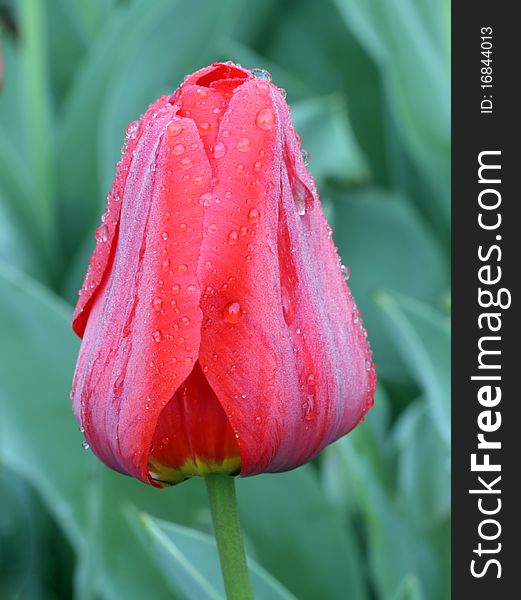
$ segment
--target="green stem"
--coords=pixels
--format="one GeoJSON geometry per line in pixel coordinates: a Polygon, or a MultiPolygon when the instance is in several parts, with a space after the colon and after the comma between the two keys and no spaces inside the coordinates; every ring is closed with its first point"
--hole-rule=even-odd
{"type": "Polygon", "coordinates": [[[247,567],[237,507],[234,480],[232,476],[220,474],[213,474],[205,477],[206,486],[209,499],[215,533],[226,594],[228,600],[253,600],[253,595],[247,567]]]}

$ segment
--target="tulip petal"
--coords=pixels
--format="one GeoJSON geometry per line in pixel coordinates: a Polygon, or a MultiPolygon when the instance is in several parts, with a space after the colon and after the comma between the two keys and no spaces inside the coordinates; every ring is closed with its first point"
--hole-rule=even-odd
{"type": "Polygon", "coordinates": [[[73,384],[74,409],[92,449],[108,466],[149,483],[148,456],[160,413],[192,370],[198,358],[202,314],[199,306],[200,290],[197,274],[197,265],[201,241],[202,207],[198,197],[211,189],[211,169],[200,137],[192,120],[175,116],[176,108],[166,101],[161,110],[146,113],[141,124],[142,134],[135,147],[121,193],[121,213],[117,231],[113,236],[109,260],[101,250],[99,255],[107,262],[101,281],[90,300],[91,306],[73,384]]]}
{"type": "Polygon", "coordinates": [[[302,160],[287,107],[276,88],[261,80],[251,79],[236,89],[221,124],[218,140],[226,146],[226,153],[214,163],[217,183],[212,191],[217,201],[205,209],[199,276],[203,290],[201,305],[205,317],[201,337],[200,362],[207,371],[206,376],[222,405],[237,436],[241,457],[241,475],[291,469],[309,460],[330,442],[348,432],[362,417],[371,402],[372,372],[369,351],[356,309],[345,283],[334,246],[311,179],[302,160]]]}
{"type": "Polygon", "coordinates": [[[96,237],[97,243],[93,253],[85,276],[83,285],[79,292],[79,297],[73,316],[73,330],[82,338],[88,318],[93,298],[104,277],[107,267],[112,260],[116,241],[121,209],[121,203],[129,171],[132,165],[136,149],[140,141],[143,131],[142,123],[147,122],[152,115],[170,107],[167,98],[163,96],[150,106],[140,121],[131,122],[127,128],[127,135],[122,150],[122,157],[117,166],[115,178],[111,189],[107,196],[107,203],[103,221],[96,231],[96,237]]]}

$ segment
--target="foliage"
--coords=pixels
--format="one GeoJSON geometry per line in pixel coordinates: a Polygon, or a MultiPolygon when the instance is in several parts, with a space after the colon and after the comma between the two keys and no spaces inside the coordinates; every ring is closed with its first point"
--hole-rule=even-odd
{"type": "Polygon", "coordinates": [[[125,126],[161,93],[175,89],[185,74],[219,58],[267,68],[288,96],[341,253],[352,272],[350,284],[365,317],[380,380],[375,406],[362,426],[329,448],[316,463],[284,475],[267,475],[238,481],[238,493],[253,577],[259,598],[382,600],[443,600],[449,596],[449,346],[448,319],[449,159],[449,0],[270,0],[254,3],[243,0],[21,0],[2,3],[0,31],[5,77],[0,103],[0,576],[1,598],[87,599],[222,598],[203,482],[192,480],[168,491],[158,491],[107,470],[83,449],[67,397],[79,343],[70,330],[72,308],[94,240],[93,235],[113,173],[125,126]]]}

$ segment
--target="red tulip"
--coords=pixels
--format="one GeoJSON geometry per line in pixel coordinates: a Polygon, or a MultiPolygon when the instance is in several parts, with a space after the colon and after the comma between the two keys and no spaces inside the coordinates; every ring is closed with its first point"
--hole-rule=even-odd
{"type": "Polygon", "coordinates": [[[83,339],[73,383],[74,409],[91,449],[110,467],[157,486],[177,482],[191,475],[213,472],[239,473],[244,476],[292,469],[312,459],[326,446],[355,427],[373,403],[375,372],[359,313],[349,291],[311,175],[306,169],[288,108],[279,90],[262,76],[235,65],[216,63],[189,76],[173,96],[159,98],[137,122],[131,123],[108,202],[74,316],[73,328],[83,339]]]}

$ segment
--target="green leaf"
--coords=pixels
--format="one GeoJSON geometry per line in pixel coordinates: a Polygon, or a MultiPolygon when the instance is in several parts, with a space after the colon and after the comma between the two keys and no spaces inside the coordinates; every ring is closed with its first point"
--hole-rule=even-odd
{"type": "Polygon", "coordinates": [[[21,0],[19,6],[19,19],[23,43],[20,49],[21,92],[19,98],[24,114],[24,131],[28,141],[30,170],[34,175],[35,188],[32,192],[37,195],[38,201],[33,204],[33,210],[38,216],[39,222],[55,261],[59,259],[56,242],[57,234],[55,209],[56,195],[54,154],[55,148],[55,130],[52,113],[46,33],[46,24],[45,3],[41,0],[21,0]]]}
{"type": "Polygon", "coordinates": [[[439,564],[439,559],[429,541],[416,530],[407,513],[399,509],[375,476],[371,466],[371,459],[351,444],[351,434],[339,440],[325,451],[327,455],[334,454],[339,470],[344,470],[343,475],[349,483],[348,491],[352,495],[356,510],[362,517],[363,527],[366,529],[368,556],[372,579],[380,598],[392,598],[397,592],[404,577],[414,575],[418,579],[421,589],[425,591],[426,597],[440,599],[444,597],[439,594],[441,568],[439,564]]]}
{"type": "Polygon", "coordinates": [[[356,140],[348,118],[345,98],[338,94],[327,97],[303,101],[292,105],[292,114],[296,128],[302,136],[302,147],[309,151],[311,156],[309,167],[319,185],[328,177],[351,182],[360,182],[368,178],[369,173],[367,163],[356,140]]]}
{"type": "Polygon", "coordinates": [[[240,510],[241,522],[248,539],[253,543],[256,560],[300,600],[335,600],[343,597],[348,589],[350,600],[360,600],[368,598],[363,573],[363,566],[355,532],[350,523],[346,523],[334,506],[327,501],[320,487],[316,474],[309,464],[294,471],[276,475],[262,475],[238,481],[237,491],[240,510]]]}
{"type": "Polygon", "coordinates": [[[449,32],[442,3],[435,3],[428,0],[369,0],[362,2],[355,0],[336,0],[335,3],[350,28],[378,64],[386,85],[386,89],[396,125],[408,146],[413,160],[417,161],[437,192],[438,205],[448,226],[450,211],[450,63],[446,46],[449,32]]]}
{"type": "Polygon", "coordinates": [[[400,417],[395,428],[395,444],[399,451],[398,474],[398,493],[417,529],[427,531],[439,525],[441,521],[448,518],[450,513],[450,449],[438,432],[424,403],[420,400],[412,404],[400,417]]]}
{"type": "Polygon", "coordinates": [[[396,349],[392,334],[388,332],[380,310],[375,301],[375,291],[380,290],[390,290],[399,292],[430,304],[437,304],[448,282],[448,273],[442,254],[428,230],[405,199],[373,188],[364,191],[341,194],[337,191],[331,194],[334,204],[334,238],[344,262],[351,270],[350,287],[360,307],[373,349],[377,371],[380,377],[401,381],[410,378],[396,349]]]}
{"type": "MultiPolygon", "coordinates": [[[[140,520],[141,526],[148,535],[150,549],[173,590],[181,592],[188,600],[224,600],[225,596],[216,544],[212,537],[191,529],[142,515],[140,520]]],[[[295,596],[291,594],[259,565],[249,557],[248,566],[254,594],[257,600],[295,600],[295,596]]]]}
{"type": "Polygon", "coordinates": [[[426,305],[403,295],[380,292],[377,298],[377,303],[385,317],[397,350],[402,356],[409,368],[411,373],[423,390],[430,408],[430,413],[445,444],[450,444],[450,418],[451,414],[450,371],[450,328],[448,320],[445,316],[426,305]]]}
{"type": "Polygon", "coordinates": [[[346,96],[351,123],[356,137],[368,161],[372,175],[377,183],[386,185],[389,181],[389,171],[385,124],[383,86],[376,66],[350,30],[346,28],[332,3],[303,0],[279,6],[273,17],[276,26],[271,28],[256,51],[291,75],[294,79],[306,85],[312,91],[301,97],[302,86],[293,87],[290,82],[277,84],[287,88],[289,103],[312,96],[340,93],[346,96]]]}
{"type": "Polygon", "coordinates": [[[418,579],[413,575],[407,575],[403,580],[398,589],[396,593],[393,597],[393,600],[423,600],[424,597],[420,589],[418,579]]]}

